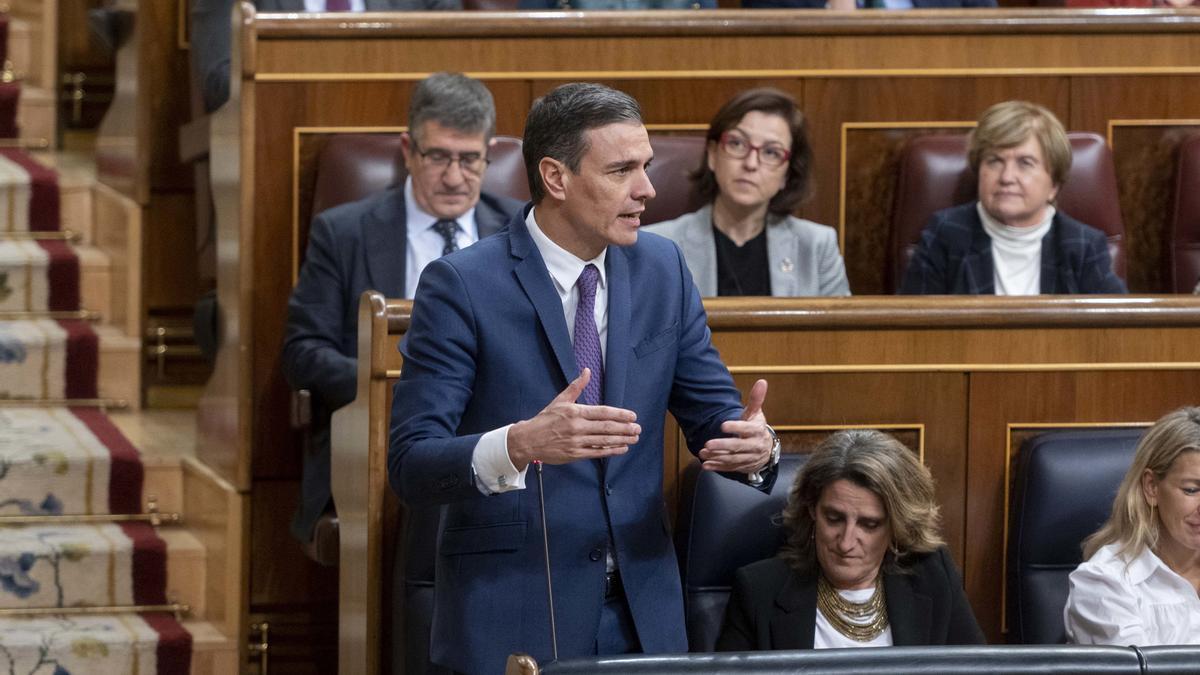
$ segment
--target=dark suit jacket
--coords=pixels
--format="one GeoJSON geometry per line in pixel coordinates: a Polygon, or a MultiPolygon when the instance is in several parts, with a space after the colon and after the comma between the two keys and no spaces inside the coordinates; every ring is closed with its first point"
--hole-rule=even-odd
{"type": "MultiPolygon", "coordinates": [[[[899,293],[904,294],[948,294],[989,295],[995,293],[994,270],[990,238],[984,229],[974,202],[936,212],[922,233],[920,243],[907,269],[899,293]]],[[[1041,294],[1118,294],[1127,292],[1124,282],[1113,272],[1105,234],[1059,211],[1055,214],[1050,230],[1042,240],[1041,294]]]]}
{"type": "MultiPolygon", "coordinates": [[[[332,412],[353,400],[356,393],[356,364],[359,295],[370,288],[390,298],[405,297],[407,231],[404,192],[402,185],[353,203],[341,205],[318,214],[311,225],[305,261],[291,296],[282,360],[284,374],[293,389],[308,389],[313,395],[312,446],[305,455],[301,500],[292,525],[292,533],[304,542],[311,539],[313,525],[330,504],[329,418],[332,412]]],[[[483,194],[475,209],[477,226],[481,239],[500,230],[512,214],[520,210],[520,201],[483,194]]]]}
{"type": "MultiPolygon", "coordinates": [[[[508,654],[523,651],[543,660],[552,656],[537,476],[531,466],[524,489],[484,497],[476,486],[472,469],[473,450],[483,433],[535,415],[579,373],[558,293],[521,214],[510,221],[507,231],[431,263],[422,275],[409,328],[400,346],[405,365],[394,391],[388,469],[390,486],[410,506],[446,504],[439,534],[431,661],[467,673],[502,673],[508,654]]],[[[603,392],[605,404],[635,411],[641,427],[640,442],[616,458],[544,467],[545,503],[560,658],[589,654],[594,647],[603,602],[609,525],[628,602],[642,647],[649,653],[686,652],[682,590],[662,488],[665,414],[672,411],[694,452],[720,433],[721,422],[741,416],[740,395],[711,342],[704,309],[678,247],[664,238],[642,232],[633,246],[607,248],[608,326],[603,392]]]]}
{"type": "MultiPolygon", "coordinates": [[[[231,39],[231,15],[235,0],[192,0],[190,15],[190,53],[193,75],[203,96],[206,112],[213,112],[229,99],[231,39]]],[[[462,0],[363,0],[367,11],[401,11],[462,9],[462,0]]],[[[253,0],[258,12],[305,12],[304,0],[253,0]]]]}
{"type": "MultiPolygon", "coordinates": [[[[813,649],[816,624],[817,577],[815,573],[802,576],[793,571],[782,558],[772,558],[739,568],[716,649],[722,651],[813,649]]],[[[983,644],[985,639],[977,624],[962,588],[960,576],[947,550],[942,548],[930,554],[917,556],[907,567],[907,573],[884,573],[884,589],[889,621],[895,646],[983,644]]]]}

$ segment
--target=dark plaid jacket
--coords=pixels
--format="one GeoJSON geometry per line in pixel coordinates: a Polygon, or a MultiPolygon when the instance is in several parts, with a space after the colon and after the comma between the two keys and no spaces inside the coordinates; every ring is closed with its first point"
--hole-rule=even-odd
{"type": "MultiPolygon", "coordinates": [[[[984,229],[975,204],[972,202],[936,212],[922,233],[919,245],[905,273],[899,292],[903,294],[945,294],[990,295],[995,293],[994,270],[990,238],[984,229]]],[[[1113,273],[1105,234],[1060,212],[1054,216],[1050,230],[1043,239],[1040,288],[1042,294],[1117,294],[1127,292],[1124,282],[1113,273]]]]}

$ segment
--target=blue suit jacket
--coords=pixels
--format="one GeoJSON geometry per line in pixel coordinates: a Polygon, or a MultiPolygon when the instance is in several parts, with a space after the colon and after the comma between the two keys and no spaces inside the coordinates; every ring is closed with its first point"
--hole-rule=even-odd
{"type": "MultiPolygon", "coordinates": [[[[972,202],[936,212],[922,233],[920,243],[906,271],[899,292],[903,294],[945,294],[986,295],[995,294],[994,269],[990,238],[984,229],[975,204],[972,202]]],[[[1113,273],[1105,234],[1057,210],[1049,231],[1043,239],[1040,284],[1041,294],[1118,294],[1127,292],[1124,282],[1113,273]]]]}
{"type": "MultiPolygon", "coordinates": [[[[411,505],[447,504],[439,534],[431,653],[434,662],[468,673],[502,672],[508,654],[524,651],[543,661],[551,656],[538,483],[532,466],[524,489],[484,497],[473,482],[472,453],[482,433],[535,415],[579,374],[559,296],[521,214],[505,232],[430,264],[424,271],[415,300],[411,325],[400,347],[405,363],[394,394],[388,467],[390,484],[399,496],[411,505]]],[[[605,554],[610,523],[623,583],[642,646],[648,652],[687,651],[680,579],[662,492],[664,419],[669,409],[678,421],[693,451],[718,434],[721,422],[741,415],[740,395],[711,342],[703,307],[678,247],[663,238],[643,233],[632,247],[609,247],[606,261],[609,303],[604,403],[636,411],[642,431],[639,443],[622,456],[544,468],[545,500],[560,657],[589,654],[594,647],[604,594],[605,554]]]]}
{"type": "MultiPolygon", "coordinates": [[[[403,185],[384,192],[326,210],[315,217],[310,230],[306,257],[290,299],[282,361],[283,373],[293,389],[309,389],[313,395],[312,447],[305,449],[301,497],[291,530],[302,542],[311,539],[313,525],[330,504],[329,418],[332,412],[353,400],[356,394],[356,368],[359,297],[364,290],[375,289],[390,298],[406,296],[406,213],[403,185]]],[[[522,204],[514,199],[483,194],[476,207],[476,224],[481,238],[499,231],[522,204]]]]}

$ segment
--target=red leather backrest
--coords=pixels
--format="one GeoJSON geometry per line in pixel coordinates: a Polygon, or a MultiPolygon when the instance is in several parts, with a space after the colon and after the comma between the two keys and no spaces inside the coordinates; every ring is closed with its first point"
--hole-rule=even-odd
{"type": "MultiPolygon", "coordinates": [[[[931,215],[938,210],[977,199],[977,179],[966,164],[967,135],[935,135],[916,136],[908,142],[901,156],[890,232],[889,269],[884,278],[891,283],[889,292],[898,287],[921,234],[931,215]]],[[[1125,267],[1123,239],[1124,229],[1120,212],[1115,174],[1111,153],[1103,138],[1092,133],[1073,132],[1068,134],[1073,153],[1072,167],[1059,193],[1056,208],[1076,219],[1106,233],[1115,273],[1124,279],[1125,267]]]]}
{"type": "Polygon", "coordinates": [[[1176,292],[1191,293],[1200,279],[1200,134],[1188,138],[1180,145],[1176,176],[1175,198],[1166,237],[1171,289],[1176,292]]]}
{"type": "Polygon", "coordinates": [[[699,166],[705,147],[705,138],[701,136],[681,136],[651,135],[650,140],[655,156],[648,173],[656,192],[656,197],[648,202],[642,220],[643,226],[672,219],[698,209],[704,204],[694,193],[689,175],[699,166]]]}
{"type": "MultiPolygon", "coordinates": [[[[317,163],[312,209],[313,215],[337,205],[354,201],[403,182],[407,176],[403,161],[399,134],[338,134],[328,139],[321,151],[317,163]]],[[[529,198],[528,186],[521,154],[521,139],[499,135],[488,154],[492,161],[483,179],[483,191],[524,200],[529,198]]]]}

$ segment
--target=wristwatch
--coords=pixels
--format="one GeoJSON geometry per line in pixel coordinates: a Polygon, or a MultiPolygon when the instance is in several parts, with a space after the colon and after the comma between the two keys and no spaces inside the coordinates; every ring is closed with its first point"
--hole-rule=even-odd
{"type": "Polygon", "coordinates": [[[765,471],[777,465],[780,461],[781,449],[781,442],[775,430],[769,425],[765,425],[767,430],[771,436],[772,442],[769,459],[762,469],[748,474],[747,480],[750,485],[755,487],[762,486],[764,479],[761,474],[765,471]]]}

